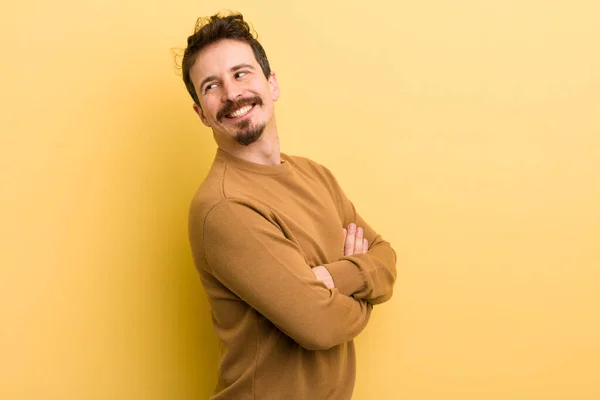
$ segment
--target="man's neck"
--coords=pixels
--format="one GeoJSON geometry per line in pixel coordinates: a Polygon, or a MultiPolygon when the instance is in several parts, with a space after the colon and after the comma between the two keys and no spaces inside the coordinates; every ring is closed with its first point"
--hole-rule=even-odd
{"type": "Polygon", "coordinates": [[[276,129],[272,130],[265,129],[259,140],[247,146],[245,146],[235,143],[219,144],[219,147],[224,151],[236,157],[253,163],[265,165],[276,165],[281,164],[280,145],[278,134],[276,129]]]}

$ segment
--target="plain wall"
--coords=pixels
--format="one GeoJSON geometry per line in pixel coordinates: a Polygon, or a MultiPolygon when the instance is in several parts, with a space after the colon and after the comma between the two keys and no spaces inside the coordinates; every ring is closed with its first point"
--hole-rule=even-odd
{"type": "Polygon", "coordinates": [[[0,21],[1,64],[0,235],[0,396],[3,400],[72,399],[204,399],[215,386],[218,346],[203,291],[191,259],[187,237],[187,211],[192,194],[205,176],[216,149],[210,132],[198,121],[169,50],[184,45],[197,17],[225,9],[242,11],[258,32],[283,91],[277,110],[283,152],[311,157],[332,170],[364,218],[394,246],[398,254],[398,282],[393,300],[375,309],[371,323],[358,339],[358,372],[354,399],[459,400],[599,399],[600,390],[600,3],[596,1],[388,1],[350,2],[317,0],[226,2],[112,0],[43,2],[26,0],[4,4],[0,21]]]}

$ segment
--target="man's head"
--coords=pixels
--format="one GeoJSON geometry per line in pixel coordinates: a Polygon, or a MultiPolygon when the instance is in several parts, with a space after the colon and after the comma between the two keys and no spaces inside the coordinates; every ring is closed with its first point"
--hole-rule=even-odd
{"type": "Polygon", "coordinates": [[[264,49],[252,34],[249,26],[240,13],[229,15],[215,15],[198,21],[194,34],[188,38],[188,45],[184,53],[182,65],[183,79],[187,89],[194,101],[194,108],[204,124],[212,128],[219,143],[232,138],[242,145],[248,145],[259,139],[265,128],[274,123],[273,104],[279,96],[279,89],[274,75],[271,71],[264,49]]]}

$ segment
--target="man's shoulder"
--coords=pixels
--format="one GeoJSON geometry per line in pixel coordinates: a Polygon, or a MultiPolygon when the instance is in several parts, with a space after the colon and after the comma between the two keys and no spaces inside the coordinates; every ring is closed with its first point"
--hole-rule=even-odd
{"type": "Polygon", "coordinates": [[[219,204],[242,203],[251,203],[251,196],[246,195],[247,190],[243,190],[247,185],[247,175],[235,168],[230,168],[227,163],[217,159],[212,165],[209,171],[203,181],[199,186],[193,196],[190,205],[190,211],[191,217],[203,219],[214,208],[219,204]]]}
{"type": "Polygon", "coordinates": [[[223,187],[224,186],[225,172],[224,166],[217,162],[214,162],[208,172],[201,184],[199,185],[191,199],[190,206],[190,212],[191,216],[204,216],[217,204],[226,198],[223,187]]]}
{"type": "Polygon", "coordinates": [[[307,169],[317,171],[319,172],[328,171],[326,167],[320,163],[314,160],[304,156],[294,155],[285,154],[284,157],[288,160],[297,168],[305,170],[307,169]]]}

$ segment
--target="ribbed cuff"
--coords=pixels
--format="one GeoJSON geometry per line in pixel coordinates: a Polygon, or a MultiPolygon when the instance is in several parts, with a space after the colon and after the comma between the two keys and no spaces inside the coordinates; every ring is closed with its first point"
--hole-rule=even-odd
{"type": "Polygon", "coordinates": [[[332,277],[335,287],[340,293],[348,296],[350,296],[365,289],[366,283],[363,278],[360,270],[357,265],[350,261],[346,260],[341,260],[325,265],[325,266],[332,277]]]}

